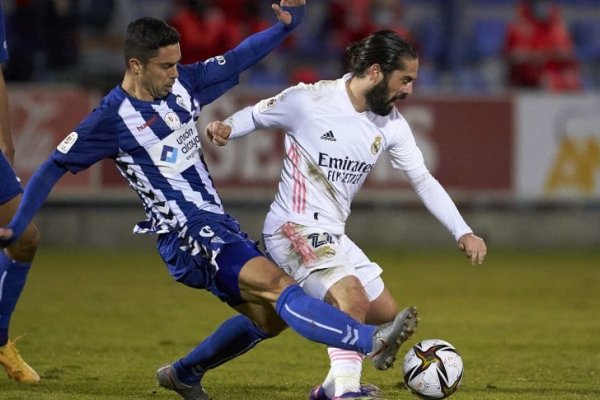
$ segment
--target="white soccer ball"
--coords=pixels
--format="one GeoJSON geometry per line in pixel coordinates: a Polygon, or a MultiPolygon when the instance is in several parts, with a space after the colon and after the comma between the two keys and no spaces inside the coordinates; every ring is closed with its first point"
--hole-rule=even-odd
{"type": "Polygon", "coordinates": [[[463,375],[463,362],[461,357],[455,348],[448,342],[438,339],[428,339],[420,342],[415,345],[406,353],[403,363],[403,369],[404,383],[411,392],[424,399],[442,399],[447,397],[456,391],[461,382],[463,375]]]}

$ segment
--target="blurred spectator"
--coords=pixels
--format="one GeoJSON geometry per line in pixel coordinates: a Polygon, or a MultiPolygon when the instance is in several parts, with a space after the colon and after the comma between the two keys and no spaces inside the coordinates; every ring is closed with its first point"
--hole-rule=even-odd
{"type": "Polygon", "coordinates": [[[573,91],[581,88],[578,62],[575,58],[572,40],[563,20],[560,8],[550,0],[522,0],[517,7],[517,18],[509,24],[505,42],[505,50],[508,62],[508,81],[511,86],[523,88],[541,88],[556,91],[573,91]]]}
{"type": "Polygon", "coordinates": [[[16,0],[12,8],[5,8],[6,12],[6,33],[8,40],[10,58],[5,67],[4,75],[7,81],[26,81],[32,79],[38,70],[43,47],[41,43],[43,35],[39,25],[40,15],[32,0],[16,0]]]}
{"type": "Polygon", "coordinates": [[[291,76],[289,80],[292,84],[296,84],[301,82],[306,83],[315,83],[320,80],[319,74],[316,68],[312,66],[306,65],[302,65],[297,67],[292,70],[291,76]]]}
{"type": "Polygon", "coordinates": [[[414,42],[408,29],[401,24],[403,10],[401,3],[396,0],[331,0],[328,11],[329,15],[329,27],[333,32],[333,46],[339,48],[343,54],[347,44],[361,39],[371,33],[385,29],[390,29],[414,42]]]}
{"type": "MultiPolygon", "coordinates": [[[[404,6],[401,1],[395,0],[329,0],[323,2],[324,4],[326,18],[322,21],[323,27],[319,40],[312,45],[315,51],[315,59],[319,70],[309,71],[306,66],[299,71],[299,75],[306,79],[311,78],[328,79],[345,72],[344,63],[347,45],[363,38],[374,32],[386,29],[392,30],[408,39],[420,51],[418,46],[409,30],[403,23],[404,6]],[[329,55],[328,60],[324,59],[323,54],[329,55]]],[[[298,80],[295,76],[292,81],[298,80]]]]}
{"type": "Polygon", "coordinates": [[[77,0],[16,0],[9,12],[7,18],[7,34],[9,38],[11,58],[7,67],[6,76],[8,80],[19,80],[44,79],[46,72],[60,72],[74,66],[78,62],[79,54],[77,39],[78,17],[77,0]]]}
{"type": "Polygon", "coordinates": [[[78,10],[78,0],[44,0],[41,7],[43,15],[42,19],[44,30],[44,35],[46,51],[46,66],[52,70],[63,70],[76,64],[79,56],[79,51],[77,37],[79,19],[78,10]]]}
{"type": "MultiPolygon", "coordinates": [[[[560,91],[597,90],[600,86],[600,38],[599,31],[600,0],[565,1],[533,0],[310,0],[306,22],[274,52],[242,78],[242,83],[253,86],[275,86],[329,79],[342,73],[346,44],[381,29],[392,29],[414,44],[420,55],[420,92],[437,92],[457,88],[464,91],[482,93],[513,87],[560,91]],[[509,24],[511,10],[517,4],[514,20],[509,24]],[[567,21],[573,32],[567,30],[567,21]]],[[[180,31],[183,62],[211,57],[237,45],[246,36],[263,29],[273,22],[270,10],[261,6],[263,0],[0,0],[4,3],[11,58],[4,70],[7,81],[77,81],[81,85],[107,90],[122,72],[122,52],[124,28],[129,21],[147,15],[167,20],[180,31]]]]}
{"type": "Polygon", "coordinates": [[[221,54],[237,45],[245,36],[242,29],[235,19],[232,19],[210,0],[177,0],[174,14],[169,23],[180,32],[181,38],[180,44],[182,55],[182,63],[186,64],[200,60],[205,60],[213,56],[221,54]]]}

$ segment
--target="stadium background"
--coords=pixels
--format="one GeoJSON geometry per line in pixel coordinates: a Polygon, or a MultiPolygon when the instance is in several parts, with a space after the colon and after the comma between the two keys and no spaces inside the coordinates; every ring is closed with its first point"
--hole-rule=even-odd
{"type": "MultiPolygon", "coordinates": [[[[502,41],[507,22],[513,17],[516,0],[459,0],[455,1],[413,0],[381,3],[401,5],[400,14],[392,16],[415,38],[424,60],[413,98],[397,104],[411,125],[432,172],[449,191],[471,226],[493,246],[541,248],[568,246],[597,247],[600,242],[600,70],[600,0],[558,1],[574,38],[582,73],[583,91],[565,94],[509,89],[503,81],[502,41]]],[[[8,21],[8,37],[12,59],[8,69],[12,129],[16,142],[16,169],[24,181],[112,85],[120,82],[123,65],[121,50],[122,33],[128,21],[143,14],[169,19],[176,8],[173,0],[61,2],[68,17],[71,4],[78,4],[80,15],[77,23],[65,17],[61,26],[55,25],[57,40],[64,37],[62,61],[56,62],[57,48],[28,44],[19,33],[28,14],[33,24],[49,1],[1,1],[8,16],[28,4],[33,12],[8,21]],[[94,10],[102,17],[105,5],[113,7],[103,20],[90,22],[84,11],[94,10]],[[23,49],[16,45],[29,45],[32,64],[18,64],[23,49]],[[29,76],[18,76],[24,65],[30,65],[29,76]]],[[[145,216],[137,198],[126,186],[110,162],[104,162],[76,176],[65,177],[55,189],[37,219],[44,234],[44,246],[52,247],[135,248],[151,247],[153,241],[131,235],[132,226],[145,216]]],[[[327,1],[309,0],[309,16],[293,37],[258,66],[244,74],[240,85],[203,111],[200,126],[275,93],[302,78],[335,78],[342,73],[341,51],[334,28],[328,30],[327,1]]],[[[399,245],[425,248],[453,246],[450,236],[424,208],[402,177],[382,159],[357,200],[347,228],[350,235],[361,245],[399,245]]],[[[243,227],[258,239],[263,218],[276,188],[282,154],[282,135],[267,131],[218,149],[204,143],[207,161],[226,208],[241,220],[243,227]]],[[[262,1],[255,19],[272,22],[268,1],[262,1]]],[[[346,1],[351,5],[372,2],[346,1]]]]}

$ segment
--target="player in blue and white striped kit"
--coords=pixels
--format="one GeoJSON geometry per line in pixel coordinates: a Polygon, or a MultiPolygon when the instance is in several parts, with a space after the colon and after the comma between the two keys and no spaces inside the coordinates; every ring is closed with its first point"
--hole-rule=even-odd
{"type": "MultiPolygon", "coordinates": [[[[0,363],[5,369],[10,378],[20,382],[34,383],[40,380],[39,375],[21,358],[13,340],[9,340],[9,328],[10,320],[19,298],[24,288],[29,270],[37,249],[40,238],[39,232],[34,224],[30,223],[25,229],[20,238],[0,253],[0,363]]],[[[16,212],[23,191],[19,181],[11,165],[14,160],[14,147],[9,125],[8,104],[6,89],[3,73],[0,67],[0,226],[7,224],[16,212]]],[[[0,4],[0,64],[8,62],[8,55],[2,6],[0,4]]]]}
{"type": "Polygon", "coordinates": [[[266,258],[240,228],[238,222],[224,210],[203,158],[196,122],[201,109],[237,83],[240,73],[254,64],[275,48],[300,21],[304,13],[304,0],[281,0],[281,6],[273,6],[280,23],[249,37],[234,49],[204,62],[180,66],[179,34],[171,27],[154,18],[142,18],[129,24],[125,46],[126,72],[122,83],[113,89],[91,113],[64,139],[46,162],[38,169],[25,189],[23,200],[16,215],[6,228],[0,229],[0,242],[6,244],[19,235],[44,201],[58,179],[67,172],[76,173],[103,159],[110,158],[143,202],[148,218],[135,227],[135,233],[156,233],[158,250],[173,278],[187,286],[209,290],[241,314],[226,321],[213,333],[183,358],[157,370],[159,385],[177,392],[185,399],[205,400],[209,398],[200,383],[206,371],[242,354],[264,339],[275,336],[288,326],[310,340],[365,353],[378,369],[388,369],[393,362],[399,345],[415,328],[417,316],[414,308],[399,314],[393,322],[379,327],[361,324],[330,305],[310,297],[291,278],[266,258]]]}

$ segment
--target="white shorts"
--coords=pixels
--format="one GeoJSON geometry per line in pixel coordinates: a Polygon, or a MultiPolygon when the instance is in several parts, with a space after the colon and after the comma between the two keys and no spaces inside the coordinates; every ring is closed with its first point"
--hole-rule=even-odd
{"type": "Polygon", "coordinates": [[[380,296],[384,288],[383,281],[380,276],[383,271],[378,264],[371,262],[361,249],[346,235],[334,235],[317,226],[305,226],[287,222],[272,235],[262,235],[268,256],[298,282],[309,295],[322,300],[333,285],[346,276],[356,276],[362,284],[370,301],[380,296]]]}

